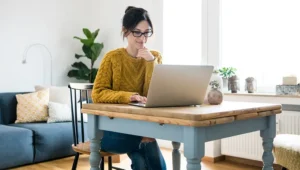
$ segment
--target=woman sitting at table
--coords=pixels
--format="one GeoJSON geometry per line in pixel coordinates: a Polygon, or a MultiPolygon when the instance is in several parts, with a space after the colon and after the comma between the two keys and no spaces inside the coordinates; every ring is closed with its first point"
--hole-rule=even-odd
{"type": "MultiPolygon", "coordinates": [[[[145,47],[148,39],[153,33],[153,26],[147,11],[143,8],[129,7],[128,6],[123,17],[122,27],[123,39],[127,37],[128,44],[126,48],[118,48],[107,53],[104,57],[102,61],[95,80],[92,95],[93,103],[113,103],[126,104],[130,102],[146,102],[149,85],[153,70],[155,64],[162,64],[162,59],[160,53],[156,51],[151,51],[145,47]]],[[[114,153],[127,153],[132,162],[131,166],[133,170],[165,170],[166,166],[165,161],[162,155],[159,147],[155,139],[150,138],[105,131],[101,144],[101,150],[114,153]]]]}

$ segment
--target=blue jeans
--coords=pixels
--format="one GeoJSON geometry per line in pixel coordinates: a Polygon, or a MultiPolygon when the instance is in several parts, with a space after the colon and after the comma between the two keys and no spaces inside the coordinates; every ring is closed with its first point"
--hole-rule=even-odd
{"type": "Polygon", "coordinates": [[[112,132],[104,131],[104,133],[103,137],[101,141],[101,150],[108,152],[115,153],[123,154],[127,153],[132,162],[131,166],[132,170],[166,170],[166,166],[165,161],[162,155],[159,147],[156,141],[147,143],[142,143],[141,141],[143,137],[112,132]]]}

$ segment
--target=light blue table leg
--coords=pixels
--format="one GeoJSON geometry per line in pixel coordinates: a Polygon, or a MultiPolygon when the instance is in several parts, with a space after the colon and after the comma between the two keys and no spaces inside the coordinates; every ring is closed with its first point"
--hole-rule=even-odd
{"type": "Polygon", "coordinates": [[[90,140],[90,155],[89,159],[90,165],[90,170],[100,170],[100,166],[101,156],[99,151],[100,149],[100,142],[103,136],[103,131],[98,130],[98,117],[93,115],[88,115],[88,136],[90,140]]]}
{"type": "Polygon", "coordinates": [[[181,162],[180,163],[181,157],[180,159],[181,155],[179,151],[180,145],[180,143],[178,142],[172,142],[173,148],[172,156],[173,160],[172,158],[173,166],[173,170],[180,170],[181,162]]]}
{"type": "Polygon", "coordinates": [[[264,152],[262,157],[264,166],[263,165],[263,170],[273,170],[273,167],[274,157],[272,153],[273,145],[273,141],[275,137],[276,133],[276,119],[275,115],[271,116],[270,116],[266,119],[268,119],[268,128],[264,130],[261,130],[260,135],[262,138],[263,142],[263,146],[264,152]]]}
{"type": "Polygon", "coordinates": [[[205,143],[205,130],[204,128],[188,127],[184,127],[184,154],[187,160],[187,170],[201,170],[201,160],[204,155],[205,143]]]}

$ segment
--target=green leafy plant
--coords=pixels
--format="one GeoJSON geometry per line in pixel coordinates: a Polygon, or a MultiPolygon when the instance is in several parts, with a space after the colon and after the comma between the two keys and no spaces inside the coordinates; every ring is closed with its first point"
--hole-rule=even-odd
{"type": "Polygon", "coordinates": [[[213,73],[218,74],[220,72],[217,70],[213,70],[213,73]]]}
{"type": "Polygon", "coordinates": [[[218,70],[218,71],[223,78],[229,78],[235,75],[236,73],[236,68],[230,67],[224,67],[218,70]]]}
{"type": "Polygon", "coordinates": [[[209,83],[209,84],[213,90],[214,88],[215,90],[219,88],[219,84],[218,81],[214,80],[209,83]]]}
{"type": "Polygon", "coordinates": [[[95,43],[95,40],[98,35],[99,31],[99,29],[98,28],[95,32],[91,32],[88,28],[83,28],[83,32],[86,37],[86,39],[80,38],[76,36],[74,36],[74,38],[79,40],[83,44],[82,49],[83,53],[84,51],[84,55],[75,54],[75,58],[78,59],[85,57],[89,59],[91,63],[90,63],[89,67],[82,62],[81,61],[73,63],[72,65],[73,69],[68,72],[68,77],[73,78],[75,78],[79,80],[87,80],[91,83],[93,83],[95,78],[97,74],[98,69],[94,67],[95,62],[98,58],[104,46],[103,43],[95,43]]]}

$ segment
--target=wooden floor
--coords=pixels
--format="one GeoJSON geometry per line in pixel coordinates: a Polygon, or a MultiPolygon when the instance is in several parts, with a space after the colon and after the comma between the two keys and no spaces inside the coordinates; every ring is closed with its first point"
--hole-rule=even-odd
{"type": "MultiPolygon", "coordinates": [[[[69,170],[71,169],[74,158],[75,157],[69,157],[61,159],[32,165],[31,165],[15,168],[12,170],[69,170]]],[[[203,170],[261,170],[261,168],[243,165],[226,161],[222,161],[222,162],[212,164],[214,163],[202,162],[202,164],[203,170]]],[[[77,169],[80,170],[89,170],[89,157],[86,155],[82,155],[79,160],[77,169]]],[[[170,150],[162,149],[163,154],[167,164],[167,168],[168,170],[172,170],[172,151],[170,150]]],[[[113,165],[127,170],[131,170],[130,166],[131,162],[129,158],[128,157],[124,155],[125,157],[122,161],[121,163],[115,164],[113,165]]],[[[182,153],[181,158],[181,168],[182,170],[186,169],[186,161],[182,153]]]]}

